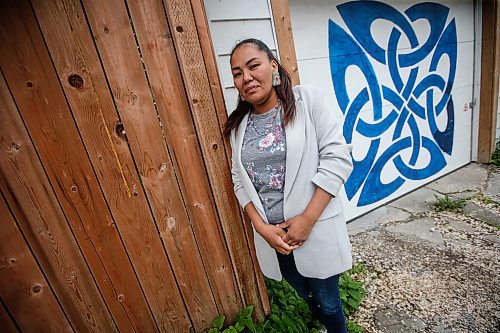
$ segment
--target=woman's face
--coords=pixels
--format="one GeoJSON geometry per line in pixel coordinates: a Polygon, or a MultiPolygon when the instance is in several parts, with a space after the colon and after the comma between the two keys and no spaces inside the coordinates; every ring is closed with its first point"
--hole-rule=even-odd
{"type": "Polygon", "coordinates": [[[272,85],[272,73],[278,70],[278,65],[275,60],[270,60],[265,52],[258,49],[257,45],[249,44],[243,44],[235,50],[231,59],[231,66],[234,84],[241,96],[255,107],[270,104],[272,108],[276,102],[277,96],[272,85]]]}

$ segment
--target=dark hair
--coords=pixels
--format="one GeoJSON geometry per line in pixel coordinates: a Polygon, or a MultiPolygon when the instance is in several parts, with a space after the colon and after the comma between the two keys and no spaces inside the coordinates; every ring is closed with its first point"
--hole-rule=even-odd
{"type": "MultiPolygon", "coordinates": [[[[261,51],[265,52],[270,61],[274,60],[278,65],[278,71],[281,78],[281,84],[275,87],[276,92],[278,97],[281,101],[283,109],[283,115],[282,122],[285,127],[295,119],[296,110],[295,101],[292,88],[291,78],[289,74],[270,50],[266,44],[257,39],[250,38],[237,43],[232,50],[230,56],[231,60],[236,49],[245,44],[253,44],[261,51]]],[[[247,113],[249,113],[252,108],[252,104],[247,101],[242,100],[240,95],[238,98],[238,102],[235,110],[230,115],[225,123],[223,132],[224,136],[228,137],[233,129],[237,128],[247,113]]]]}

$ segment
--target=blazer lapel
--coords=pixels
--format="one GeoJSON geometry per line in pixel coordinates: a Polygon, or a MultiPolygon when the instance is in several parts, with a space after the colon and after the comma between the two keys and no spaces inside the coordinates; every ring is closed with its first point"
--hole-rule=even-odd
{"type": "Polygon", "coordinates": [[[284,199],[288,196],[296,178],[303,154],[305,134],[305,122],[304,117],[305,113],[303,109],[303,103],[301,99],[296,100],[297,115],[293,122],[285,128],[286,140],[286,161],[285,180],[284,199]]]}

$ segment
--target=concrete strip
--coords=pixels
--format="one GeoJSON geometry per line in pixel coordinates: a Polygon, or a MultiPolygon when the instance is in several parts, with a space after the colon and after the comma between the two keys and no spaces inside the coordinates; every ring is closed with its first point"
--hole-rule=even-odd
{"type": "Polygon", "coordinates": [[[432,210],[432,203],[436,201],[436,196],[441,197],[443,196],[436,191],[423,187],[396,200],[390,203],[389,206],[400,209],[404,210],[410,213],[421,213],[432,210]]]}
{"type": "Polygon", "coordinates": [[[484,192],[487,196],[491,197],[492,199],[500,202],[500,169],[495,169],[496,172],[492,172],[490,176],[490,179],[488,180],[486,188],[484,192]]]}
{"type": "Polygon", "coordinates": [[[376,229],[380,227],[389,222],[404,221],[410,218],[412,215],[400,209],[388,206],[383,206],[365,215],[350,222],[347,226],[349,235],[354,236],[360,233],[376,229]]]}
{"type": "Polygon", "coordinates": [[[461,220],[449,219],[448,223],[452,228],[456,230],[461,231],[468,233],[472,233],[476,231],[473,227],[473,226],[461,220]]]}
{"type": "Polygon", "coordinates": [[[441,193],[454,193],[468,191],[475,191],[479,192],[482,188],[482,185],[486,182],[488,175],[487,167],[480,164],[472,163],[441,178],[427,185],[426,187],[441,193]]]}
{"type": "Polygon", "coordinates": [[[493,226],[500,227],[500,216],[491,210],[477,205],[472,202],[468,202],[464,208],[464,214],[480,220],[484,222],[493,226]]]}
{"type": "Polygon", "coordinates": [[[434,229],[435,225],[433,218],[421,218],[410,222],[386,227],[385,229],[390,232],[402,234],[415,238],[422,239],[431,242],[439,248],[444,248],[444,240],[442,234],[434,229]]]}

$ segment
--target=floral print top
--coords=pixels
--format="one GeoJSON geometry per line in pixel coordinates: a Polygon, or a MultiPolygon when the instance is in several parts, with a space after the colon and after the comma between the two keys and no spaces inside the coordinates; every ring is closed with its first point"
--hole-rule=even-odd
{"type": "Polygon", "coordinates": [[[286,157],[286,143],[285,132],[281,120],[282,107],[280,101],[277,106],[270,110],[262,114],[250,113],[247,124],[243,141],[241,158],[244,166],[256,190],[263,205],[269,223],[277,224],[284,221],[283,210],[283,203],[286,157]]]}

